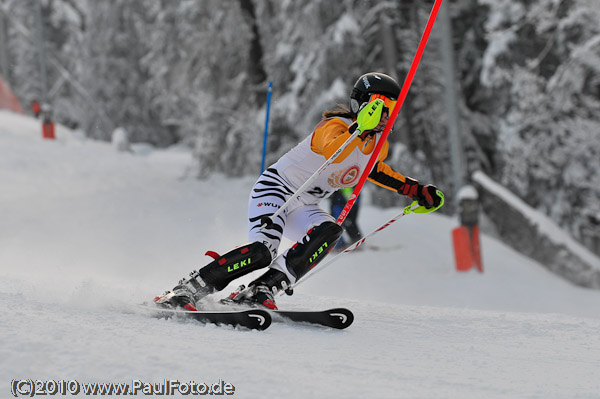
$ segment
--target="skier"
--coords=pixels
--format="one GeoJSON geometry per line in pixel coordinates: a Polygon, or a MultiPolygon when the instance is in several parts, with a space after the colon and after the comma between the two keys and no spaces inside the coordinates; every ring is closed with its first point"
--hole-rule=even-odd
{"type": "MultiPolygon", "coordinates": [[[[360,197],[358,197],[341,225],[347,234],[350,240],[348,244],[342,235],[334,249],[337,251],[342,251],[347,246],[359,240],[363,236],[357,222],[360,205],[360,197]]],[[[353,192],[354,188],[350,187],[345,187],[333,192],[330,198],[331,205],[330,210],[332,216],[336,218],[341,214],[347,202],[350,198],[353,192]]],[[[360,249],[361,247],[356,248],[360,249]]]]}
{"type": "MultiPolygon", "coordinates": [[[[224,289],[231,282],[253,271],[268,267],[267,271],[249,284],[247,288],[243,286],[229,296],[229,300],[236,303],[264,306],[271,309],[277,309],[273,296],[282,290],[291,295],[290,286],[295,283],[326,257],[329,251],[334,248],[343,231],[332,216],[319,207],[319,203],[340,188],[355,186],[368,162],[400,94],[400,85],[391,77],[381,73],[366,73],[356,81],[350,95],[350,110],[344,106],[323,112],[323,117],[311,134],[262,173],[250,193],[248,215],[249,243],[238,247],[222,255],[207,251],[214,260],[199,270],[191,272],[189,278],[182,279],[172,290],[154,299],[155,304],[165,307],[196,310],[197,302],[205,296],[224,289]],[[366,111],[366,105],[380,98],[385,104],[379,123],[374,129],[361,132],[316,179],[310,187],[297,195],[285,210],[272,221],[270,217],[346,142],[357,127],[357,117],[361,111],[366,111]],[[283,235],[297,243],[279,255],[278,248],[283,235]]],[[[441,200],[434,185],[424,185],[395,171],[383,162],[387,155],[389,145],[386,141],[369,176],[370,181],[415,200],[427,208],[437,207],[441,200]]]]}
{"type": "Polygon", "coordinates": [[[42,111],[42,108],[40,104],[37,100],[38,99],[33,99],[31,103],[31,108],[34,114],[35,118],[38,118],[42,111]]]}

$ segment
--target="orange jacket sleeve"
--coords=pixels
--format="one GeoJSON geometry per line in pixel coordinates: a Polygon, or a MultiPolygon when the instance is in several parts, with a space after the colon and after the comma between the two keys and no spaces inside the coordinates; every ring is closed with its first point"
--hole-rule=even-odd
{"type": "MultiPolygon", "coordinates": [[[[311,142],[311,150],[316,153],[323,155],[327,160],[331,157],[339,147],[343,145],[351,136],[348,125],[342,120],[338,118],[333,118],[324,120],[318,124],[313,134],[311,142]]],[[[354,149],[358,145],[362,142],[356,137],[353,142],[348,145],[336,159],[333,163],[338,163],[345,159],[354,149]]]]}
{"type": "Polygon", "coordinates": [[[403,175],[393,170],[390,166],[383,162],[387,158],[389,147],[389,142],[386,141],[383,146],[376,163],[373,169],[369,175],[368,180],[380,186],[396,192],[401,189],[406,181],[406,177],[403,175]]]}

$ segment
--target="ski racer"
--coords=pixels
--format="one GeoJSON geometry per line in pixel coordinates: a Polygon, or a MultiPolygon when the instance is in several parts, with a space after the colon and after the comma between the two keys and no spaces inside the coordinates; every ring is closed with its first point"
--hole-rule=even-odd
{"type": "MultiPolygon", "coordinates": [[[[230,301],[276,309],[274,297],[281,289],[291,294],[289,288],[326,257],[329,251],[334,248],[343,231],[334,218],[320,207],[319,203],[338,189],[355,186],[370,158],[399,96],[401,86],[391,77],[381,73],[366,73],[356,81],[350,95],[350,109],[340,105],[339,109],[325,111],[321,120],[310,135],[263,172],[255,184],[250,194],[248,210],[248,225],[249,243],[235,248],[223,255],[207,252],[214,260],[182,280],[170,291],[153,299],[156,304],[166,307],[196,310],[198,301],[208,295],[222,290],[233,281],[251,272],[268,267],[267,271],[246,287],[242,286],[228,297],[230,301]],[[376,99],[382,99],[385,105],[379,123],[374,129],[361,132],[314,181],[310,187],[297,195],[279,216],[265,224],[265,218],[272,216],[346,141],[357,128],[357,116],[365,106],[376,99]],[[283,236],[295,242],[292,247],[278,254],[278,247],[283,236]]],[[[434,185],[422,185],[419,181],[400,174],[384,163],[390,145],[386,141],[368,178],[374,183],[408,197],[429,209],[438,206],[441,200],[434,185]]]]}

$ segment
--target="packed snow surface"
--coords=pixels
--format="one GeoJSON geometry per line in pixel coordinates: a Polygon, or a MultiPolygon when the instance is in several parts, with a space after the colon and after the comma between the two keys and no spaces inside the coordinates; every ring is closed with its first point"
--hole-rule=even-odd
{"type": "MultiPolygon", "coordinates": [[[[450,231],[458,225],[456,219],[439,214],[405,216],[372,239],[379,250],[367,249],[346,255],[298,287],[294,296],[277,297],[280,309],[317,309],[344,306],[355,312],[355,323],[345,331],[277,323],[262,333],[193,322],[155,319],[131,308],[172,287],[184,275],[206,263],[205,250],[224,252],[246,241],[246,202],[254,178],[229,179],[218,175],[202,182],[191,178],[191,154],[181,147],[161,151],[134,145],[131,152],[119,153],[108,143],[97,143],[59,126],[56,141],[42,140],[39,121],[0,110],[0,397],[9,397],[13,379],[130,383],[155,383],[173,380],[212,384],[220,380],[234,387],[233,398],[600,398],[600,292],[575,287],[490,237],[481,236],[484,272],[455,272],[450,231]]],[[[402,207],[381,210],[364,201],[359,218],[360,227],[366,234],[400,213],[402,207]]],[[[370,187],[368,194],[375,195],[380,188],[370,187]]]]}

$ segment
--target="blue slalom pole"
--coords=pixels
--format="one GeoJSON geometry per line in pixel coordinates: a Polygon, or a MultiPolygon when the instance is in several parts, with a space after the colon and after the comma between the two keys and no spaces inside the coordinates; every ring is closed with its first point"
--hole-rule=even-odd
{"type": "Polygon", "coordinates": [[[268,126],[270,111],[270,107],[272,91],[272,82],[270,81],[268,85],[267,101],[266,108],[266,114],[264,134],[263,145],[262,161],[261,166],[261,174],[265,169],[265,164],[267,144],[268,130],[268,126]]]}

